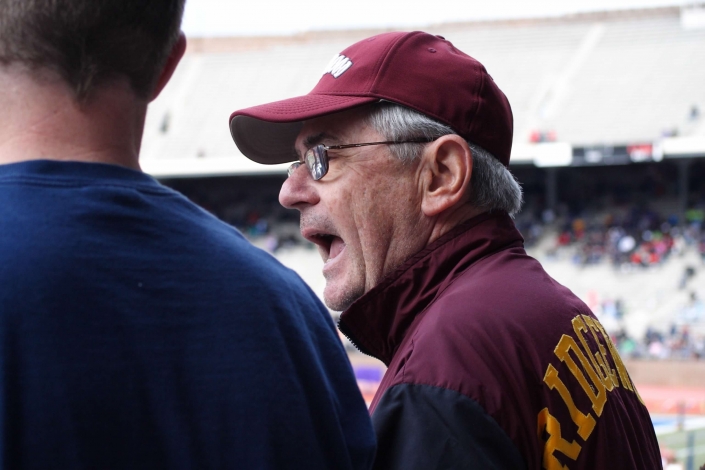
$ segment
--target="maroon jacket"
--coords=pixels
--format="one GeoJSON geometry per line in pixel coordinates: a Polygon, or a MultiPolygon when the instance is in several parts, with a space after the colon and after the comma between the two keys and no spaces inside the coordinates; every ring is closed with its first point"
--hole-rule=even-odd
{"type": "Polygon", "coordinates": [[[585,304],[566,288],[556,282],[523,250],[523,239],[506,213],[482,214],[454,229],[415,255],[341,314],[340,328],[361,351],[382,360],[389,368],[370,407],[379,442],[376,468],[405,470],[446,468],[499,469],[661,469],[659,450],[650,417],[606,332],[585,304]]]}

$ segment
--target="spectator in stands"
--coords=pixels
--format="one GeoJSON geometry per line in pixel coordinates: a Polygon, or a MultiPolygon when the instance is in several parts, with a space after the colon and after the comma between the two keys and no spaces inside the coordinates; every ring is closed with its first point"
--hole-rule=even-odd
{"type": "Polygon", "coordinates": [[[621,330],[613,332],[615,344],[623,355],[630,358],[647,357],[651,359],[690,359],[697,360],[702,359],[705,352],[705,335],[691,332],[691,325],[697,324],[699,319],[692,318],[693,313],[692,306],[686,306],[676,315],[677,323],[672,323],[668,331],[660,332],[649,325],[642,342],[638,342],[621,330]]]}
{"type": "Polygon", "coordinates": [[[141,172],[138,157],[147,104],[165,86],[185,50],[185,37],[179,32],[184,0],[1,0],[0,5],[0,317],[0,467],[10,469],[156,469],[239,468],[366,469],[372,464],[374,437],[367,410],[328,311],[297,275],[248,243],[239,233],[141,172]]]}
{"type": "Polygon", "coordinates": [[[389,367],[370,406],[378,440],[377,469],[480,468],[612,468],[629,469],[660,468],[659,451],[651,421],[608,335],[584,303],[549,277],[537,261],[527,256],[511,217],[521,206],[521,190],[508,169],[512,139],[512,115],[508,101],[481,64],[443,38],[418,32],[381,34],[356,43],[334,57],[316,87],[308,95],[237,111],[230,118],[231,133],[241,152],[256,162],[273,164],[294,161],[279,196],[283,206],[300,210],[302,234],[320,247],[326,280],[324,297],[330,309],[341,310],[340,329],[363,351],[380,359],[389,367]]]}
{"type": "Polygon", "coordinates": [[[612,214],[607,214],[604,220],[577,218],[567,222],[557,236],[555,250],[573,246],[575,250],[573,258],[577,264],[585,265],[600,263],[607,255],[616,267],[634,266],[647,267],[661,264],[673,254],[682,253],[685,242],[679,230],[654,213],[634,210],[630,216],[621,221],[612,214]]]}

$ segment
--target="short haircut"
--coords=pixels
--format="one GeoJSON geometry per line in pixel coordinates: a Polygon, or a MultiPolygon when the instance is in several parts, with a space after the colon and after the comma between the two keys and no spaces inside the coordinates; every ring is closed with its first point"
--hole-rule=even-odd
{"type": "MultiPolygon", "coordinates": [[[[487,211],[505,211],[513,218],[520,210],[522,203],[522,190],[512,173],[496,158],[490,153],[474,143],[467,141],[472,152],[473,166],[469,203],[479,209],[487,211]]],[[[369,124],[387,140],[399,141],[423,137],[434,138],[456,133],[451,128],[432,119],[416,111],[394,103],[382,102],[371,106],[371,112],[367,117],[369,124]]],[[[391,152],[402,161],[410,162],[420,158],[425,147],[417,143],[389,146],[391,152]]]]}
{"type": "Polygon", "coordinates": [[[146,99],[150,97],[171,50],[179,36],[185,0],[0,0],[0,65],[21,64],[31,69],[47,69],[55,71],[70,85],[79,101],[85,100],[98,85],[126,76],[137,96],[146,99]]]}

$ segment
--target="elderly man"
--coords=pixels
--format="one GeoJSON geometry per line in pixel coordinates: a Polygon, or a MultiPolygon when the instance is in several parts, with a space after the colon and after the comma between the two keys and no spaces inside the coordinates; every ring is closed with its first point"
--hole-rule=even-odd
{"type": "Polygon", "coordinates": [[[0,0],[0,367],[0,467],[8,469],[367,469],[372,465],[375,442],[370,418],[328,311],[297,275],[248,243],[241,234],[140,171],[138,156],[147,105],[165,87],[187,44],[179,29],[185,0],[0,0]]]}
{"type": "Polygon", "coordinates": [[[317,85],[308,95],[237,111],[231,116],[230,129],[237,146],[252,161],[269,164],[294,161],[279,196],[283,206],[300,210],[302,235],[317,245],[324,261],[324,299],[331,309],[343,310],[339,327],[361,351],[381,360],[389,367],[370,408],[378,439],[377,469],[491,468],[514,469],[660,469],[659,451],[649,415],[606,332],[588,308],[567,289],[554,281],[523,249],[523,240],[510,219],[521,207],[521,190],[508,169],[513,127],[510,104],[482,65],[441,37],[417,32],[383,34],[358,42],[334,57],[317,85]]]}

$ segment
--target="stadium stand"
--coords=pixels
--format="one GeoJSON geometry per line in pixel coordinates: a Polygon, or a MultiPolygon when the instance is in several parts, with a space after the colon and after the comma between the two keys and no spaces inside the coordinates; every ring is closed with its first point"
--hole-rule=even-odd
{"type": "MultiPolygon", "coordinates": [[[[705,120],[697,110],[705,110],[705,62],[696,58],[705,56],[705,29],[686,29],[681,26],[680,13],[676,7],[649,10],[585,15],[562,19],[438,25],[424,29],[445,36],[483,62],[511,100],[515,118],[514,163],[532,163],[536,149],[527,152],[524,146],[535,132],[549,132],[556,141],[573,145],[611,145],[654,142],[664,136],[705,136],[705,120]]],[[[294,37],[193,39],[182,67],[148,113],[143,152],[144,168],[158,176],[193,176],[199,173],[232,174],[269,171],[282,172],[282,168],[259,168],[240,158],[230,139],[226,122],[231,110],[307,92],[312,88],[329,58],[350,43],[379,31],[334,31],[302,34],[294,37]],[[195,165],[184,168],[186,160],[195,165]]]]}

